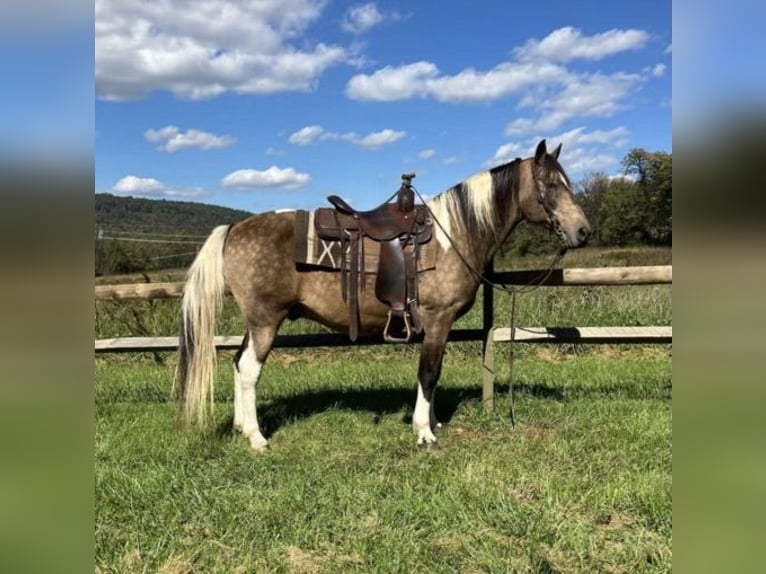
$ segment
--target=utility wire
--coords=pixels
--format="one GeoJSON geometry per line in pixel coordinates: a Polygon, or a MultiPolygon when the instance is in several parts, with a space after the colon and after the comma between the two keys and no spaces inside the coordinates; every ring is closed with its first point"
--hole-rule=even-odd
{"type": "Polygon", "coordinates": [[[191,244],[200,245],[204,243],[203,241],[195,241],[191,240],[187,241],[183,240],[164,240],[160,239],[138,238],[117,237],[109,236],[104,236],[96,239],[101,240],[112,240],[130,242],[144,242],[155,243],[178,244],[191,244]]]}

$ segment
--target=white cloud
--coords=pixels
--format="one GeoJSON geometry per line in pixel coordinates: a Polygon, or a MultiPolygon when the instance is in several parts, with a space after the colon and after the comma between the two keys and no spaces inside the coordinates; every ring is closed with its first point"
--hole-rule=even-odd
{"type": "Polygon", "coordinates": [[[507,136],[513,136],[522,135],[534,132],[538,130],[537,123],[536,121],[528,118],[517,118],[509,123],[506,127],[504,134],[507,136]]]}
{"type": "Polygon", "coordinates": [[[665,54],[672,54],[672,43],[668,45],[664,51],[665,54]]]}
{"type": "Polygon", "coordinates": [[[658,78],[663,76],[666,69],[666,65],[661,63],[659,63],[653,67],[651,71],[652,76],[653,76],[658,78]]]}
{"type": "Polygon", "coordinates": [[[318,125],[313,125],[304,127],[290,135],[287,142],[297,145],[305,146],[310,144],[317,140],[323,133],[325,133],[322,127],[318,125]]]}
{"type": "Polygon", "coordinates": [[[164,0],[160,3],[142,0],[95,0],[95,75],[97,96],[110,100],[140,99],[153,91],[166,90],[180,97],[192,99],[210,98],[228,92],[247,94],[265,94],[286,91],[304,91],[312,89],[326,69],[346,60],[348,54],[344,48],[320,43],[311,45],[301,40],[299,47],[295,45],[310,24],[318,19],[326,3],[322,0],[264,0],[257,2],[234,2],[226,0],[208,0],[190,7],[185,0],[164,0]]]}
{"type": "Polygon", "coordinates": [[[485,163],[486,167],[490,167],[509,162],[527,152],[526,147],[516,142],[511,142],[502,145],[497,149],[493,157],[485,163]]]}
{"type": "Polygon", "coordinates": [[[625,51],[637,49],[643,47],[649,39],[649,34],[642,30],[631,29],[627,30],[613,29],[606,32],[589,36],[583,36],[581,30],[570,27],[564,27],[553,31],[542,40],[531,39],[523,46],[514,50],[515,55],[522,60],[542,60],[548,62],[565,62],[576,59],[597,60],[625,51]]]}
{"type": "Polygon", "coordinates": [[[425,159],[429,159],[435,155],[436,151],[433,149],[425,149],[421,151],[420,151],[418,155],[420,158],[425,159]]]}
{"type": "Polygon", "coordinates": [[[381,131],[371,133],[358,140],[353,142],[357,145],[371,149],[375,149],[383,145],[387,145],[395,142],[405,137],[406,133],[405,131],[398,131],[389,129],[385,129],[381,131]]]}
{"type": "Polygon", "coordinates": [[[610,116],[622,107],[621,101],[644,79],[641,75],[618,72],[610,75],[574,73],[561,65],[574,59],[598,60],[629,50],[641,49],[650,39],[646,31],[634,29],[616,29],[586,37],[581,31],[571,27],[556,29],[542,40],[533,39],[513,51],[514,59],[497,65],[487,71],[468,68],[451,75],[442,73],[433,62],[419,61],[397,66],[386,66],[368,74],[356,74],[347,83],[346,94],[349,99],[380,102],[422,98],[429,98],[444,102],[481,102],[492,101],[514,94],[519,94],[519,106],[535,108],[541,113],[539,118],[521,118],[508,125],[507,135],[518,135],[556,129],[570,118],[580,116],[610,116]]]}
{"type": "Polygon", "coordinates": [[[607,179],[611,181],[622,181],[635,182],[638,180],[638,176],[634,174],[616,173],[617,174],[606,175],[607,179]]]}
{"type": "Polygon", "coordinates": [[[494,100],[535,85],[549,84],[561,81],[566,72],[562,67],[553,64],[523,63],[508,62],[502,63],[485,72],[467,68],[454,75],[441,75],[435,64],[425,61],[420,61],[398,67],[387,66],[371,74],[359,74],[352,77],[347,84],[346,93],[348,97],[355,100],[372,101],[392,101],[415,98],[431,98],[445,102],[477,102],[494,100]]]}
{"type": "Polygon", "coordinates": [[[541,94],[534,98],[528,98],[525,104],[536,108],[541,114],[535,119],[519,118],[509,123],[504,134],[511,136],[524,135],[539,132],[546,132],[557,129],[567,120],[578,117],[608,117],[613,115],[624,107],[623,100],[645,80],[641,75],[618,72],[608,76],[600,74],[583,75],[572,79],[556,94],[541,94]]]}
{"type": "Polygon", "coordinates": [[[175,126],[167,126],[157,130],[153,129],[149,129],[144,133],[145,137],[148,141],[156,143],[165,140],[169,139],[173,137],[179,133],[179,129],[175,126]]]}
{"type": "Polygon", "coordinates": [[[311,182],[311,178],[309,174],[298,172],[292,167],[284,168],[280,168],[276,166],[272,166],[267,169],[262,171],[251,169],[243,169],[235,171],[227,175],[221,180],[221,184],[226,188],[249,189],[275,188],[290,189],[296,189],[305,186],[311,182]]]}
{"type": "Polygon", "coordinates": [[[411,98],[416,96],[423,97],[428,96],[422,90],[427,80],[438,76],[438,68],[430,62],[421,61],[398,67],[387,66],[375,72],[371,75],[361,74],[352,77],[347,84],[346,93],[351,99],[375,101],[391,101],[411,98]]]}
{"type": "Polygon", "coordinates": [[[602,153],[594,154],[587,151],[575,150],[575,152],[569,154],[569,159],[563,159],[563,164],[568,173],[572,174],[576,173],[583,174],[594,172],[601,172],[618,164],[617,158],[611,155],[602,153]]]}
{"type": "Polygon", "coordinates": [[[153,178],[143,178],[131,175],[121,178],[114,186],[112,190],[118,193],[124,194],[139,193],[137,194],[155,193],[165,188],[159,181],[153,178]]]}
{"type": "MultiPolygon", "coordinates": [[[[587,131],[586,127],[582,126],[556,135],[547,135],[549,150],[561,143],[562,147],[560,162],[570,175],[602,171],[618,164],[617,158],[613,154],[614,149],[623,148],[629,145],[629,138],[630,132],[622,125],[609,130],[601,130],[587,131]]],[[[517,157],[527,157],[532,155],[542,136],[536,135],[521,142],[517,141],[507,143],[499,146],[492,158],[485,162],[485,167],[490,167],[511,161],[517,157]]]]}
{"type": "Polygon", "coordinates": [[[297,145],[303,146],[311,144],[318,141],[346,141],[365,148],[373,149],[396,142],[406,136],[406,132],[389,129],[385,129],[378,132],[373,132],[365,136],[361,137],[355,132],[348,132],[342,133],[327,131],[318,125],[314,125],[304,127],[289,136],[288,142],[297,145]]]}
{"type": "Polygon", "coordinates": [[[451,156],[444,158],[442,161],[443,165],[447,166],[454,165],[463,161],[463,158],[459,156],[451,156]]]}
{"type": "Polygon", "coordinates": [[[109,191],[117,195],[141,197],[196,197],[204,194],[204,190],[200,188],[169,188],[156,179],[152,178],[138,177],[131,174],[120,179],[109,191]]]}
{"type": "Polygon", "coordinates": [[[158,130],[152,129],[147,130],[144,135],[147,140],[154,143],[165,141],[162,145],[158,146],[158,150],[171,153],[182,149],[195,148],[202,150],[218,149],[231,146],[236,140],[232,137],[227,135],[219,136],[203,131],[192,129],[182,132],[175,126],[167,126],[158,130]]]}
{"type": "Polygon", "coordinates": [[[347,11],[341,24],[343,29],[354,34],[359,34],[368,30],[383,21],[384,17],[379,11],[375,3],[372,2],[361,5],[353,6],[347,11]]]}
{"type": "Polygon", "coordinates": [[[549,136],[551,142],[561,142],[564,147],[587,144],[593,144],[610,145],[616,147],[626,146],[629,142],[628,137],[630,133],[623,125],[610,130],[596,130],[591,132],[587,132],[585,127],[579,127],[557,135],[549,136]]]}

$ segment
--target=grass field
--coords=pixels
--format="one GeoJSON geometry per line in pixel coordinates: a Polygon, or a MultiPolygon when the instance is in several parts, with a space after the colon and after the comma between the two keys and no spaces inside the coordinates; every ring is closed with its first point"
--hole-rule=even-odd
{"type": "MultiPolygon", "coordinates": [[[[417,347],[275,350],[259,385],[259,417],[273,450],[258,456],[231,430],[233,393],[229,353],[221,353],[214,424],[204,431],[178,428],[169,399],[174,356],[144,354],[96,357],[96,566],[100,572],[574,572],[666,572],[672,566],[672,394],[670,349],[665,346],[517,346],[514,370],[517,427],[509,426],[507,346],[498,350],[498,382],[495,415],[482,413],[480,347],[479,343],[450,344],[437,397],[437,414],[445,426],[437,432],[440,447],[431,451],[417,449],[409,424],[415,396],[417,347]]],[[[518,298],[520,325],[659,325],[671,323],[670,288],[664,287],[542,289],[518,298]]],[[[173,334],[175,302],[132,305],[98,304],[97,337],[134,334],[137,326],[148,334],[173,334]]],[[[228,308],[219,333],[238,334],[242,325],[228,308]]],[[[508,297],[497,297],[496,324],[507,324],[508,297]]],[[[461,320],[461,326],[478,326],[477,310],[461,320]]],[[[287,324],[285,332],[307,332],[308,323],[287,324]]]]}

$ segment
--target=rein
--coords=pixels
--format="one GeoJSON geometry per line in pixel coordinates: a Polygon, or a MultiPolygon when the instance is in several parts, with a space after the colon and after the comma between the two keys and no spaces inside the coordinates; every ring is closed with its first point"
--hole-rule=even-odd
{"type": "MultiPolygon", "coordinates": [[[[473,276],[482,283],[496,290],[511,294],[524,293],[530,292],[540,287],[549,277],[563,258],[567,251],[566,247],[562,246],[554,257],[550,264],[539,275],[527,283],[517,287],[510,286],[503,283],[493,281],[482,273],[476,270],[467,260],[457,247],[454,241],[448,233],[415,187],[411,186],[416,195],[425,206],[429,213],[432,219],[437,225],[448,240],[450,244],[462,262],[473,276]]],[[[554,219],[552,219],[555,227],[558,222],[554,219]]]]}

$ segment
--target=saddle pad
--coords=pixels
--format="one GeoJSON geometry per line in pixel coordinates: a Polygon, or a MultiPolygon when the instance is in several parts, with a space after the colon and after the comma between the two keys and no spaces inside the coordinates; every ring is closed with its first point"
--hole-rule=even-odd
{"type": "MultiPolygon", "coordinates": [[[[348,255],[349,244],[346,242],[346,253],[342,254],[342,242],[320,239],[316,234],[313,211],[297,210],[295,214],[294,232],[295,242],[295,263],[333,270],[341,270],[343,261],[342,256],[346,255],[346,265],[348,265],[348,255]]],[[[365,237],[364,242],[364,272],[372,274],[377,273],[380,248],[380,244],[365,237]]],[[[419,253],[417,269],[420,272],[435,268],[436,248],[436,241],[430,241],[419,246],[419,253]]],[[[406,251],[413,249],[409,246],[406,251]]]]}

